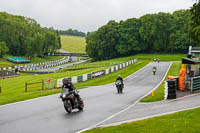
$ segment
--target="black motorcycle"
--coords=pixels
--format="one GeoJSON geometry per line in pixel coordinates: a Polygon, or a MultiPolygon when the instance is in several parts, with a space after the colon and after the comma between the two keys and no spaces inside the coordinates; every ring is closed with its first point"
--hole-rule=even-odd
{"type": "Polygon", "coordinates": [[[70,89],[64,88],[61,93],[60,97],[62,100],[63,101],[65,110],[69,113],[71,113],[73,109],[76,109],[83,110],[84,106],[84,103],[82,99],[78,94],[78,90],[76,93],[76,95],[74,91],[75,91],[77,90],[71,91],[68,90],[70,89]]]}
{"type": "Polygon", "coordinates": [[[123,93],[123,85],[121,80],[117,80],[115,83],[117,90],[118,93],[123,93]]]}

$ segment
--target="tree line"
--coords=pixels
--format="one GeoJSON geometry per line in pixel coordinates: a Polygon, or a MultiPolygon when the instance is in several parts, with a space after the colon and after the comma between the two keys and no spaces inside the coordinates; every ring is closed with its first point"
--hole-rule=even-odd
{"type": "Polygon", "coordinates": [[[110,21],[105,25],[101,27],[96,31],[90,33],[86,38],[86,51],[89,56],[95,60],[101,60],[130,55],[141,53],[187,53],[189,45],[196,46],[198,44],[195,40],[190,38],[189,32],[189,28],[191,23],[191,18],[192,14],[191,10],[179,10],[172,13],[173,14],[161,12],[156,14],[148,14],[143,16],[139,18],[131,18],[124,21],[116,22],[113,20],[110,21]]]}
{"type": "Polygon", "coordinates": [[[200,0],[196,0],[196,2],[190,10],[191,12],[191,18],[189,28],[189,34],[192,39],[192,41],[193,39],[199,48],[200,46],[200,0]]]}
{"type": "Polygon", "coordinates": [[[74,29],[62,30],[57,30],[52,27],[48,28],[45,27],[45,29],[47,29],[53,32],[57,32],[61,35],[65,35],[74,36],[84,37],[87,35],[83,32],[79,31],[75,29],[73,30],[74,29]]]}
{"type": "Polygon", "coordinates": [[[77,30],[69,29],[67,30],[59,30],[59,33],[62,35],[66,35],[77,36],[84,37],[87,35],[85,33],[77,30]]]}
{"type": "Polygon", "coordinates": [[[61,48],[61,44],[60,40],[59,33],[53,32],[44,28],[40,27],[40,25],[33,19],[27,17],[21,16],[12,15],[5,12],[0,12],[0,54],[1,58],[6,53],[16,56],[23,56],[30,57],[39,56],[43,56],[44,52],[53,52],[60,48],[61,48]]]}

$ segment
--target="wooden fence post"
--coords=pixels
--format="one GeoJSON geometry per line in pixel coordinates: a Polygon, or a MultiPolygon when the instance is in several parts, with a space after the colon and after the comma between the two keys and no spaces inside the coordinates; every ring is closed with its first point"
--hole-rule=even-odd
{"type": "Polygon", "coordinates": [[[42,90],[44,90],[44,80],[42,80],[42,90]]]}
{"type": "Polygon", "coordinates": [[[25,84],[25,92],[27,92],[27,81],[25,84]]]}

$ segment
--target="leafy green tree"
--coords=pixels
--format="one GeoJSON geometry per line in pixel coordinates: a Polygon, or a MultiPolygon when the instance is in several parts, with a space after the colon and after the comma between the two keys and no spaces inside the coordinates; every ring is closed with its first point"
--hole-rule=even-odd
{"type": "Polygon", "coordinates": [[[8,47],[7,47],[5,42],[0,42],[0,57],[1,57],[8,52],[9,48],[8,50],[8,47]]]}
{"type": "Polygon", "coordinates": [[[58,47],[58,39],[59,39],[57,34],[50,31],[50,29],[46,30],[40,27],[40,25],[33,19],[27,17],[21,16],[17,16],[9,14],[5,12],[0,12],[0,42],[5,42],[7,47],[9,48],[8,54],[19,56],[41,56],[42,53],[43,55],[44,49],[44,45],[45,41],[44,40],[49,43],[50,41],[50,44],[45,44],[48,45],[49,51],[55,51],[58,47]],[[50,32],[50,38],[48,39],[44,39],[47,32],[47,34],[50,32]]]}
{"type": "Polygon", "coordinates": [[[114,21],[110,21],[105,25],[99,28],[98,30],[87,35],[86,40],[87,45],[86,46],[86,51],[90,57],[96,60],[101,60],[118,57],[119,56],[125,56],[140,53],[175,53],[175,52],[179,53],[183,53],[187,52],[189,44],[190,45],[196,46],[190,38],[188,33],[189,29],[189,22],[191,15],[190,10],[180,10],[173,13],[174,14],[166,13],[148,14],[141,17],[137,19],[135,18],[128,19],[124,21],[121,21],[118,23],[114,21]]]}
{"type": "Polygon", "coordinates": [[[116,48],[119,54],[122,55],[128,55],[132,54],[137,53],[142,49],[141,45],[139,44],[140,38],[139,30],[140,24],[140,20],[138,20],[134,18],[133,19],[129,19],[125,21],[121,21],[120,24],[119,33],[120,35],[119,40],[116,46],[116,48]]]}
{"type": "Polygon", "coordinates": [[[195,42],[199,47],[200,45],[200,1],[198,0],[196,2],[190,10],[191,12],[191,18],[189,32],[190,30],[190,36],[195,42]]]}
{"type": "Polygon", "coordinates": [[[27,51],[28,49],[27,54],[27,56],[31,57],[42,56],[43,54],[42,47],[43,49],[44,41],[44,36],[42,34],[38,33],[37,32],[31,40],[31,43],[30,41],[27,51]]]}
{"type": "Polygon", "coordinates": [[[99,43],[98,38],[99,40],[98,36],[98,32],[97,31],[95,32],[90,32],[90,34],[86,37],[86,41],[87,45],[86,46],[86,50],[87,54],[95,60],[98,60],[97,51],[98,53],[98,41],[99,43]]]}
{"type": "Polygon", "coordinates": [[[96,32],[90,33],[86,39],[86,41],[88,44],[86,47],[86,51],[88,54],[89,55],[96,60],[103,60],[113,58],[118,56],[117,50],[116,49],[116,45],[118,42],[119,35],[118,31],[119,25],[118,23],[112,20],[108,22],[108,24],[102,27],[96,32]],[[95,53],[93,52],[94,50],[95,52],[95,53]]]}
{"type": "Polygon", "coordinates": [[[45,52],[55,52],[59,46],[58,43],[57,37],[56,33],[55,33],[48,31],[45,33],[44,41],[43,50],[45,52]]]}

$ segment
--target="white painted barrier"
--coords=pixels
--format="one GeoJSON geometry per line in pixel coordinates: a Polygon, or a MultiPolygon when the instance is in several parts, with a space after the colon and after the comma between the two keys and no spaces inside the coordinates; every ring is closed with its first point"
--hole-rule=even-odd
{"type": "MultiPolygon", "coordinates": [[[[138,60],[135,59],[124,63],[122,63],[118,65],[116,65],[114,66],[109,69],[107,69],[105,70],[105,74],[109,74],[109,70],[111,69],[111,74],[113,71],[114,73],[114,67],[116,68],[116,71],[121,69],[134,63],[138,60]]],[[[59,79],[57,79],[57,85],[58,89],[60,87],[62,87],[62,82],[63,78],[59,79]]],[[[72,78],[71,76],[72,82],[73,83],[75,83],[73,84],[78,83],[77,77],[79,76],[73,76],[72,78]]],[[[89,74],[85,74],[81,75],[83,76],[83,81],[84,81],[88,80],[88,76],[87,75],[89,74]]],[[[70,77],[66,77],[64,78],[68,78],[70,77]]]]}
{"type": "Polygon", "coordinates": [[[83,81],[86,81],[88,79],[87,74],[83,74],[83,81]]]}

